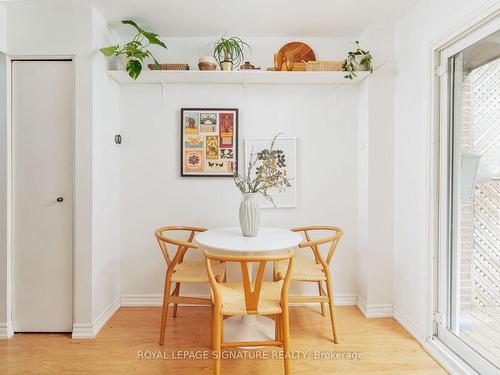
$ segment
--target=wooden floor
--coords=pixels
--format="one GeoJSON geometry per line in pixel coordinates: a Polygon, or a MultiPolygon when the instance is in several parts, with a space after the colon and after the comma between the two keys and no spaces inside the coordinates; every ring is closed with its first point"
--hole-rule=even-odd
{"type": "MultiPolygon", "coordinates": [[[[166,345],[161,348],[157,343],[161,310],[156,307],[142,308],[121,308],[105,326],[96,339],[88,340],[72,340],[67,334],[16,334],[11,340],[0,340],[0,374],[34,373],[39,374],[176,374],[213,374],[212,359],[172,359],[184,355],[189,355],[189,351],[198,350],[200,355],[209,350],[208,322],[209,310],[204,307],[179,307],[179,317],[168,321],[166,345]],[[151,355],[158,358],[142,359],[151,355]]],[[[336,345],[331,342],[329,318],[320,316],[318,307],[291,307],[291,350],[305,352],[307,356],[314,357],[315,353],[348,352],[363,353],[363,360],[343,359],[292,359],[292,373],[301,375],[348,374],[420,374],[426,375],[446,373],[393,318],[365,319],[356,307],[341,307],[337,308],[341,344],[336,345]]],[[[248,359],[230,359],[222,361],[222,374],[252,374],[282,374],[282,361],[277,359],[248,359]]],[[[269,348],[264,350],[270,358],[273,352],[279,353],[278,348],[269,348]]],[[[245,351],[235,349],[230,353],[236,355],[245,351]]]]}
{"type": "Polygon", "coordinates": [[[467,313],[471,319],[471,328],[466,330],[460,331],[459,336],[461,338],[474,349],[482,353],[487,359],[500,368],[500,307],[474,307],[467,313]]]}

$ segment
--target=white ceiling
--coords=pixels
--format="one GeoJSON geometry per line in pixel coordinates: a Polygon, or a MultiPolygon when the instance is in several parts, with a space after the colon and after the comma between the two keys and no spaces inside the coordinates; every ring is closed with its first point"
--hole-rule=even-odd
{"type": "Polygon", "coordinates": [[[148,29],[166,37],[189,37],[216,36],[225,34],[252,37],[266,36],[287,37],[293,36],[312,37],[357,37],[370,23],[383,23],[392,22],[400,17],[418,1],[415,0],[211,0],[84,0],[95,6],[121,36],[129,36],[132,30],[119,24],[121,19],[134,19],[148,29]]]}

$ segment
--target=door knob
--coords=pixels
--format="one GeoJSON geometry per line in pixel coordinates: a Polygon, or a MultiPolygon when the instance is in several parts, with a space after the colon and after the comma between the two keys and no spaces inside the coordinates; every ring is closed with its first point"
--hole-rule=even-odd
{"type": "Polygon", "coordinates": [[[59,197],[55,200],[60,203],[61,201],[62,203],[64,199],[63,198],[63,197],[59,197]]]}

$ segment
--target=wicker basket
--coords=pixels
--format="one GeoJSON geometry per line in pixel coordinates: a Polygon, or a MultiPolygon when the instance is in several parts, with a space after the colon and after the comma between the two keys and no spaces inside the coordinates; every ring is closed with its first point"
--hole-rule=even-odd
{"type": "Polygon", "coordinates": [[[187,64],[170,63],[168,64],[159,64],[160,66],[158,67],[154,64],[148,64],[149,69],[152,70],[189,70],[189,65],[187,64]]]}
{"type": "Polygon", "coordinates": [[[344,69],[344,60],[337,60],[333,61],[309,61],[305,64],[306,66],[306,71],[343,71],[344,69]]]}

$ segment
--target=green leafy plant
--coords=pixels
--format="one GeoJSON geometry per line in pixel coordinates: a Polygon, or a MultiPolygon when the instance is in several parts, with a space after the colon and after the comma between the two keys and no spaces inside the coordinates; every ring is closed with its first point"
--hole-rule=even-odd
{"type": "Polygon", "coordinates": [[[356,64],[363,65],[373,74],[373,69],[372,60],[373,58],[370,51],[364,50],[360,48],[359,41],[355,41],[356,50],[348,52],[348,56],[344,63],[344,68],[349,73],[345,75],[344,78],[353,80],[352,79],[357,76],[355,72],[356,72],[356,64]]]}
{"type": "Polygon", "coordinates": [[[235,67],[239,66],[244,59],[244,47],[251,49],[250,45],[248,44],[238,37],[232,37],[228,38],[222,37],[214,43],[214,51],[213,55],[216,60],[220,65],[222,61],[223,62],[231,62],[235,67]]]}
{"type": "Polygon", "coordinates": [[[100,52],[107,57],[114,56],[112,55],[118,56],[122,55],[127,57],[129,59],[126,65],[126,70],[132,79],[136,80],[142,71],[142,64],[145,58],[150,57],[153,59],[158,68],[159,64],[148,49],[146,48],[151,45],[157,45],[167,49],[165,44],[158,38],[158,34],[151,32],[145,30],[139,26],[132,20],[121,20],[122,23],[134,27],[137,31],[137,33],[131,41],[123,45],[124,46],[117,45],[101,48],[100,52]],[[144,41],[147,44],[143,44],[144,41]]]}
{"type": "Polygon", "coordinates": [[[275,142],[282,133],[278,133],[273,139],[269,147],[258,152],[254,153],[252,149],[246,175],[241,175],[235,172],[233,177],[236,185],[243,194],[248,193],[260,193],[275,205],[273,200],[269,193],[270,188],[282,191],[292,186],[291,181],[285,174],[286,160],[286,155],[281,149],[275,149],[275,142]]]}

